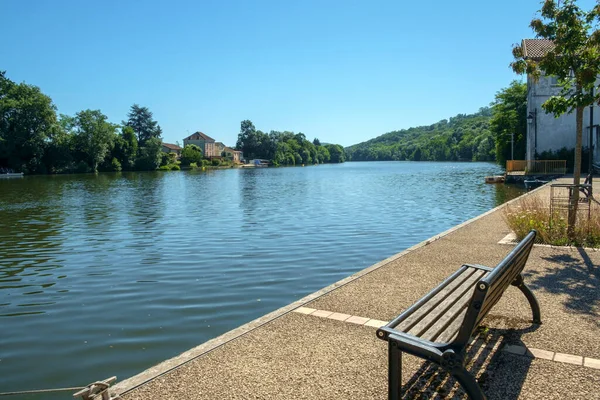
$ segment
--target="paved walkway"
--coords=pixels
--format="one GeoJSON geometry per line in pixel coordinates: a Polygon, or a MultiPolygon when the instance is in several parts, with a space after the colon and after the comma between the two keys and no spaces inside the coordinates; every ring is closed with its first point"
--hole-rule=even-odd
{"type": "MultiPolygon", "coordinates": [[[[125,400],[157,399],[385,399],[387,394],[387,345],[375,337],[376,327],[394,317],[430,290],[463,263],[475,263],[493,266],[510,251],[512,245],[498,244],[510,231],[503,219],[504,210],[500,208],[454,230],[431,239],[324,290],[164,363],[116,386],[125,400]]],[[[483,322],[486,329],[468,350],[474,360],[469,367],[477,376],[489,399],[600,399],[600,252],[592,250],[535,246],[525,270],[527,283],[531,286],[540,302],[543,324],[536,329],[529,321],[531,312],[527,302],[518,290],[511,287],[483,322]]],[[[408,392],[406,399],[449,399],[466,397],[454,382],[432,365],[411,356],[404,356],[403,383],[408,392]]],[[[549,188],[541,188],[532,195],[549,196],[549,188]]]]}

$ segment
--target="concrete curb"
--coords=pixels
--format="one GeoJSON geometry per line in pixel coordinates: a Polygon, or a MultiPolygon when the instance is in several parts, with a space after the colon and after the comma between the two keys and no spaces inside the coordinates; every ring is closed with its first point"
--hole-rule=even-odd
{"type": "Polygon", "coordinates": [[[425,246],[450,234],[513,203],[546,187],[548,183],[488,211],[408,248],[407,249],[328,286],[305,297],[223,334],[202,344],[146,370],[115,385],[112,389],[115,393],[124,394],[201,356],[211,352],[227,343],[243,336],[247,333],[289,313],[296,309],[360,278],[386,265],[411,252],[425,246]]]}

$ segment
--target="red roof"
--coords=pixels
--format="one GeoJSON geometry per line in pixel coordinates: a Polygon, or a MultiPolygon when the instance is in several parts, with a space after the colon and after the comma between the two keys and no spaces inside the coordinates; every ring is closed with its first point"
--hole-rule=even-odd
{"type": "Polygon", "coordinates": [[[174,144],[170,144],[168,143],[162,142],[162,146],[166,147],[172,150],[180,150],[183,149],[179,146],[174,144]]]}
{"type": "Polygon", "coordinates": [[[209,142],[215,142],[215,140],[207,135],[199,131],[198,131],[184,139],[185,140],[203,140],[209,142]]]}

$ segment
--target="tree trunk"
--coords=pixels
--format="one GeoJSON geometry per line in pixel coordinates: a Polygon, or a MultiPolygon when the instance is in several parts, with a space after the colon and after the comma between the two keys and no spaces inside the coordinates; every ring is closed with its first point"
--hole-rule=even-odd
{"type": "MultiPolygon", "coordinates": [[[[575,147],[574,168],[573,172],[574,178],[574,185],[579,185],[581,172],[582,146],[583,115],[584,111],[583,106],[576,109],[576,142],[575,147]]],[[[579,188],[576,186],[573,190],[572,195],[570,199],[568,219],[568,236],[571,241],[574,241],[575,231],[574,232],[577,216],[577,211],[579,199],[579,188]]]]}

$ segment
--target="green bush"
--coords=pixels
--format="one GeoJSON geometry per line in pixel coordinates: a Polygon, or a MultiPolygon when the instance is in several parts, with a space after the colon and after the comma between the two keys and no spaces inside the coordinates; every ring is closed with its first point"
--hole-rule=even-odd
{"type": "Polygon", "coordinates": [[[221,161],[218,159],[212,159],[211,162],[212,166],[219,166],[221,165],[221,161]]]}
{"type": "Polygon", "coordinates": [[[181,161],[182,165],[190,165],[195,162],[196,164],[202,160],[202,151],[197,145],[191,144],[184,147],[181,153],[181,161]]]}
{"type": "Polygon", "coordinates": [[[159,167],[158,170],[163,171],[168,171],[170,170],[170,166],[166,165],[163,165],[159,167]]]}
{"type": "Polygon", "coordinates": [[[197,168],[197,166],[198,168],[197,163],[193,162],[188,165],[192,168],[197,168]]]}
{"type": "Polygon", "coordinates": [[[573,241],[568,238],[568,210],[554,210],[551,216],[549,205],[537,196],[527,196],[516,204],[505,208],[504,217],[508,225],[515,232],[518,241],[524,238],[531,229],[535,229],[538,233],[536,242],[559,246],[568,246],[566,245],[593,247],[600,247],[600,206],[592,201],[589,219],[587,211],[578,213],[574,231],[573,241]]]}
{"type": "Polygon", "coordinates": [[[176,164],[172,164],[170,167],[171,170],[174,171],[178,171],[180,170],[180,166],[176,164]]]}
{"type": "Polygon", "coordinates": [[[113,157],[111,161],[111,170],[117,172],[121,171],[122,169],[121,163],[117,159],[113,157]]]}
{"type": "Polygon", "coordinates": [[[210,161],[205,159],[202,159],[201,162],[202,167],[205,167],[210,165],[210,161]]]}

